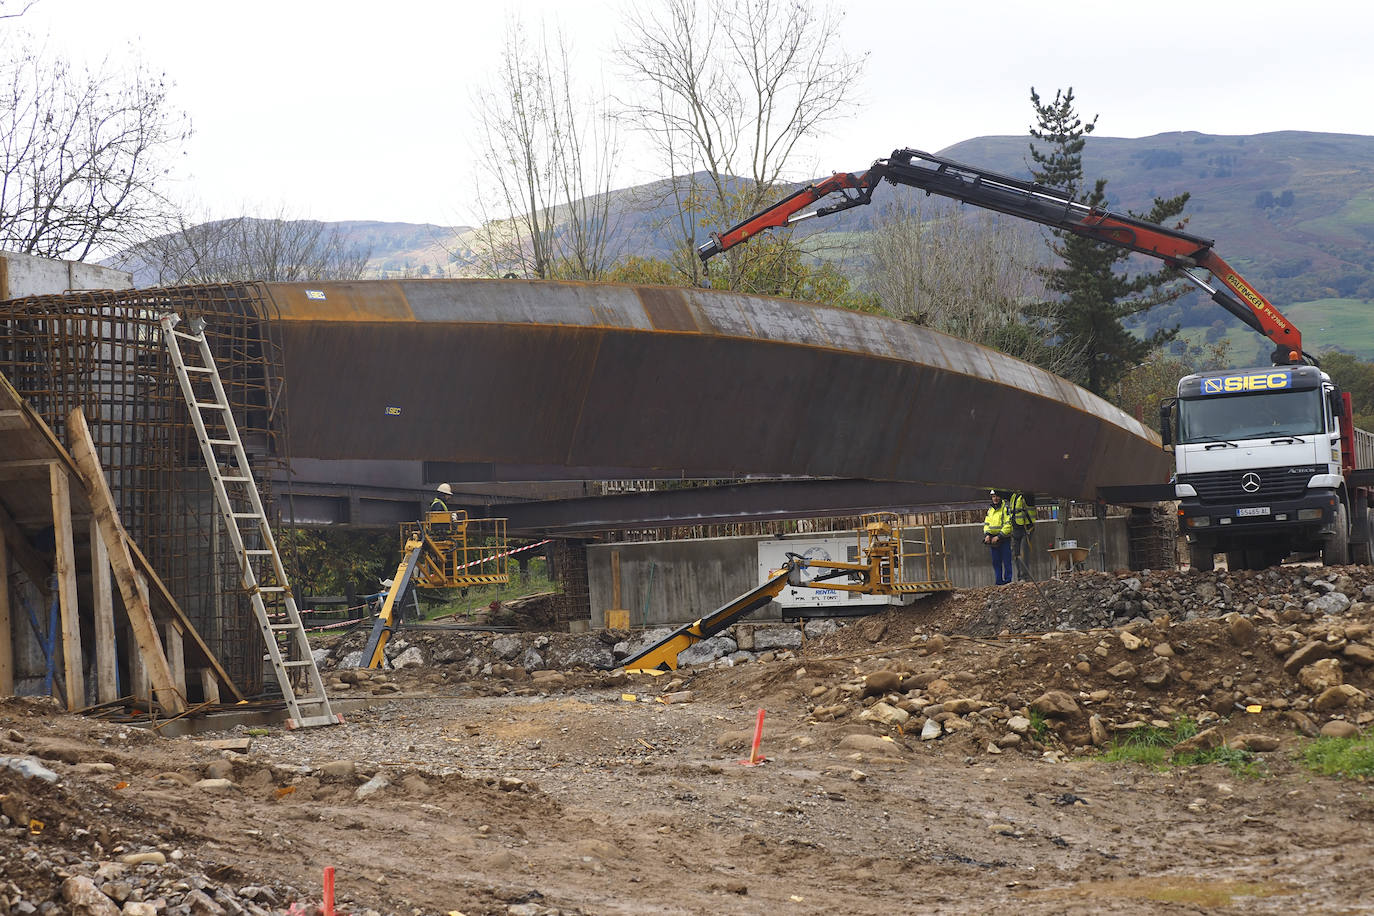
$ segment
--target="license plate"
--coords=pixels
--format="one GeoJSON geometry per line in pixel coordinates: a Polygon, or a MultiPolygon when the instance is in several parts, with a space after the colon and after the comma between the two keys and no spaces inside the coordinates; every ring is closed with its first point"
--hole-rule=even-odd
{"type": "Polygon", "coordinates": [[[1266,516],[1270,514],[1270,507],[1246,507],[1236,509],[1236,516],[1241,517],[1266,516]]]}

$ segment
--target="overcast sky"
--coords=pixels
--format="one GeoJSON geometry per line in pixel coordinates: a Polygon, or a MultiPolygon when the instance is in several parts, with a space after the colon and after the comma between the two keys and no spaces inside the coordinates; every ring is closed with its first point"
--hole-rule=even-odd
{"type": "MultiPolygon", "coordinates": [[[[173,101],[191,115],[195,133],[178,162],[179,195],[212,216],[285,209],[293,216],[455,224],[475,221],[471,102],[474,89],[491,79],[509,14],[517,10],[527,23],[556,19],[571,40],[579,76],[592,85],[616,79],[613,51],[624,2],[585,0],[547,2],[239,0],[234,3],[150,0],[41,0],[24,18],[5,23],[39,33],[77,59],[127,61],[130,47],[174,82],[173,101]]],[[[1298,130],[1374,135],[1373,3],[1368,0],[1317,0],[1303,4],[1265,0],[1151,0],[1145,4],[1096,0],[889,2],[846,0],[844,42],[850,53],[869,55],[855,106],[809,154],[794,177],[858,170],[901,145],[932,151],[980,135],[1024,135],[1031,121],[1029,86],[1052,98],[1056,89],[1073,86],[1082,115],[1099,114],[1097,136],[1136,137],[1180,129],[1223,135],[1298,130]]],[[[650,156],[630,148],[624,158],[623,185],[664,176],[650,156]]]]}

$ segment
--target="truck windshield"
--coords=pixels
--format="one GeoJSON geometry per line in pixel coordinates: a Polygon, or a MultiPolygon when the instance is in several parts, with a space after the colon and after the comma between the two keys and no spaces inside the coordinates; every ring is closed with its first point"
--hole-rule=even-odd
{"type": "Polygon", "coordinates": [[[1180,400],[1179,406],[1179,442],[1188,443],[1311,435],[1323,431],[1323,415],[1319,389],[1308,389],[1180,400]]]}

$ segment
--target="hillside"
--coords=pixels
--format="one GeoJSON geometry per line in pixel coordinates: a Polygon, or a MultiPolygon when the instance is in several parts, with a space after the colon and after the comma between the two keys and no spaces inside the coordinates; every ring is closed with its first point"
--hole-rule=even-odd
{"type": "MultiPolygon", "coordinates": [[[[1220,253],[1254,280],[1283,281],[1319,278],[1340,295],[1374,292],[1374,137],[1296,132],[1281,132],[1247,136],[1217,136],[1184,131],[1137,139],[1089,138],[1084,155],[1085,176],[1108,178],[1109,207],[1145,211],[1154,197],[1191,192],[1189,231],[1217,240],[1220,253]]],[[[942,151],[943,155],[994,170],[1026,175],[1028,139],[1008,136],[972,139],[942,151]]]]}
{"type": "MultiPolygon", "coordinates": [[[[1140,138],[1089,137],[1083,158],[1087,179],[1106,178],[1111,209],[1145,212],[1154,198],[1190,191],[1188,231],[1217,241],[1217,251],[1306,329],[1309,349],[1338,346],[1374,360],[1374,322],[1368,321],[1374,286],[1374,137],[1287,131],[1247,136],[1218,136],[1183,131],[1140,138]]],[[[462,276],[477,273],[477,228],[364,221],[330,223],[348,243],[369,252],[368,277],[462,276]]],[[[672,249],[674,214],[666,180],[611,192],[612,255],[662,257],[672,249]]],[[[1146,315],[1142,329],[1182,324],[1189,340],[1231,338],[1235,355],[1244,362],[1261,349],[1256,336],[1199,294],[1146,315]]],[[[874,207],[862,207],[804,225],[799,231],[858,255],[846,258],[850,270],[861,271],[862,238],[885,203],[915,190],[883,188],[874,207]]],[[[1028,136],[990,136],[966,140],[936,153],[984,169],[1027,178],[1028,136]]],[[[859,172],[873,160],[827,164],[859,172]]],[[[890,151],[873,150],[873,159],[890,151]]]]}

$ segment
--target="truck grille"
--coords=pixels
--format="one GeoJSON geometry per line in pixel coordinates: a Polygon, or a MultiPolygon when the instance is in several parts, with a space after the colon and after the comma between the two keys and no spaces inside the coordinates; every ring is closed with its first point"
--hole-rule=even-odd
{"type": "Polygon", "coordinates": [[[1194,485],[1201,503],[1230,504],[1244,502],[1273,502],[1298,498],[1305,492],[1307,483],[1311,476],[1319,472],[1316,467],[1274,467],[1180,475],[1177,482],[1194,485]],[[1255,479],[1250,479],[1251,489],[1246,489],[1247,477],[1257,478],[1258,488],[1254,488],[1255,479]]]}

